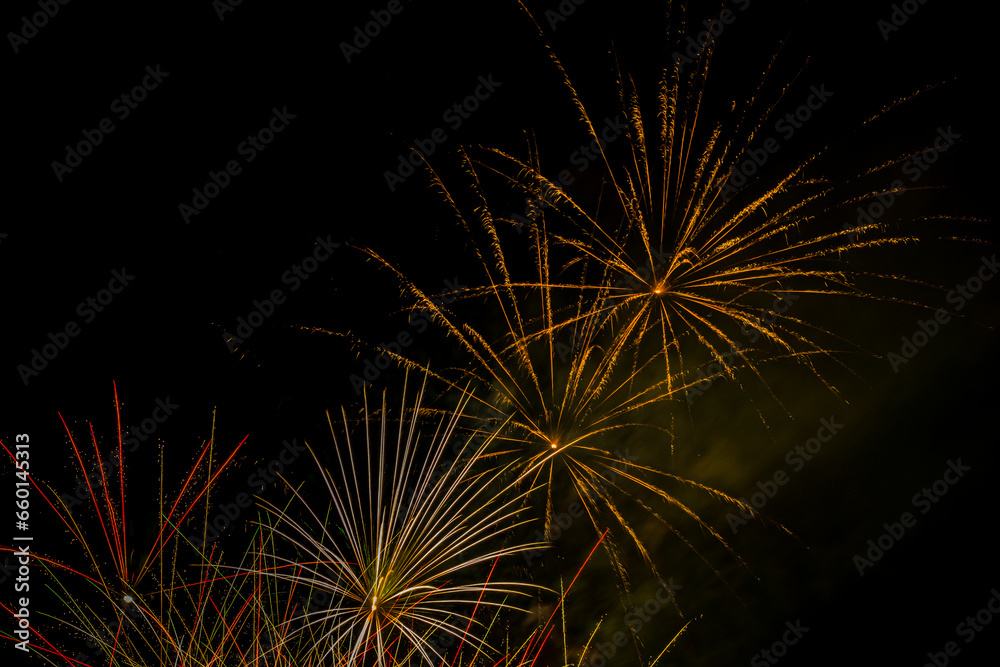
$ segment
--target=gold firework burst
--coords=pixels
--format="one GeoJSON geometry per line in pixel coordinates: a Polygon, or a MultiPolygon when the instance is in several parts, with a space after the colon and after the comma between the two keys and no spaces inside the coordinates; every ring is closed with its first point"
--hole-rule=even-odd
{"type": "MultiPolygon", "coordinates": [[[[845,228],[837,215],[864,201],[899,194],[901,185],[875,186],[871,182],[906,160],[937,146],[893,156],[840,182],[824,174],[823,164],[838,155],[828,144],[785,169],[763,170],[748,182],[736,183],[766,123],[795,85],[796,76],[767,102],[763,91],[778,58],[772,57],[746,100],[734,100],[724,118],[713,117],[706,98],[716,41],[710,39],[686,72],[679,60],[668,61],[655,85],[655,101],[646,106],[636,81],[613,62],[624,138],[609,146],[558,56],[547,42],[545,46],[583,125],[595,159],[588,166],[601,173],[601,185],[572,196],[559,179],[546,178],[533,140],[525,160],[502,150],[487,148],[472,162],[512,183],[532,205],[530,219],[499,217],[496,221],[520,227],[531,226],[571,253],[563,268],[587,264],[583,281],[566,280],[560,273],[550,286],[593,291],[606,314],[619,320],[618,331],[632,339],[640,360],[658,354],[668,392],[675,391],[705,354],[733,378],[735,365],[723,359],[733,356],[771,391],[759,367],[763,361],[791,357],[802,363],[832,391],[838,391],[815,364],[820,357],[845,367],[838,353],[857,347],[842,338],[834,326],[809,320],[799,309],[773,308],[781,299],[847,297],[925,307],[906,296],[872,289],[871,285],[927,284],[900,273],[878,271],[846,260],[862,258],[864,251],[938,237],[954,241],[975,241],[940,225],[918,233],[916,223],[904,229],[883,219],[845,228]],[[747,333],[759,344],[745,345],[747,333]]],[[[680,14],[680,22],[668,22],[667,42],[682,36],[684,5],[670,2],[667,15],[680,14]]],[[[857,124],[860,130],[927,90],[898,99],[857,124]]],[[[957,216],[926,215],[914,222],[971,221],[957,216]]]]}

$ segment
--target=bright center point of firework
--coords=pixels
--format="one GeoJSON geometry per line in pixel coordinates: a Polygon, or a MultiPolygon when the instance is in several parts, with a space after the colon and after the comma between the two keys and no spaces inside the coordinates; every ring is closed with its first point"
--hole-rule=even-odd
{"type": "Polygon", "coordinates": [[[130,603],[134,600],[133,599],[131,596],[127,595],[125,595],[123,599],[125,603],[130,603]]]}

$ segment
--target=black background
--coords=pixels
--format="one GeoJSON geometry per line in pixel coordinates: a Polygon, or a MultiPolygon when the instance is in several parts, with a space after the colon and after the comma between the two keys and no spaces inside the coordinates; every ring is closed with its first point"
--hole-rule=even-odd
{"type": "MultiPolygon", "coordinates": [[[[347,244],[373,247],[430,288],[475,277],[452,222],[419,173],[391,192],[384,177],[411,143],[444,126],[448,139],[429,157],[444,170],[461,144],[522,147],[524,130],[534,129],[550,169],[560,169],[586,136],[532,25],[514,3],[409,2],[348,64],[340,48],[382,3],[290,4],[246,1],[220,17],[211,3],[68,3],[16,53],[7,50],[7,209],[0,241],[0,278],[4,286],[1,438],[8,447],[15,433],[31,433],[36,475],[68,476],[68,449],[57,412],[78,428],[88,420],[110,435],[114,424],[112,381],[116,382],[125,424],[138,424],[166,397],[181,407],[155,433],[183,459],[210,433],[213,409],[217,409],[217,441],[234,444],[249,434],[241,467],[272,458],[283,439],[314,434],[325,409],[358,400],[349,376],[362,372],[365,355],[342,339],[302,329],[315,326],[380,343],[407,328],[396,284],[347,244]],[[177,210],[236,154],[239,143],[266,125],[275,107],[296,115],[287,128],[188,225],[177,210]],[[75,308],[124,267],[135,280],[26,386],[17,369],[71,319],[81,322],[75,308]],[[111,101],[143,80],[146,66],[158,66],[170,75],[70,173],[57,180],[51,164],[111,112],[111,101]],[[289,300],[233,353],[222,336],[274,288],[283,288],[289,300]],[[292,294],[280,276],[327,235],[343,246],[292,294]],[[490,75],[502,85],[456,132],[446,127],[441,115],[490,75]]],[[[761,577],[706,618],[675,664],[743,664],[781,635],[785,621],[801,618],[811,631],[782,661],[789,664],[919,664],[952,639],[957,622],[980,609],[1000,580],[995,564],[994,427],[996,361],[996,288],[989,282],[962,320],[955,320],[898,374],[883,359],[858,362],[864,383],[849,384],[843,404],[822,398],[765,437],[767,454],[727,483],[739,495],[776,468],[782,453],[811,434],[831,404],[847,424],[844,447],[805,473],[773,510],[811,549],[747,528],[736,543],[761,577]],[[850,559],[911,505],[909,498],[959,456],[974,469],[863,579],[850,559]]],[[[828,141],[843,147],[846,168],[882,159],[897,147],[918,150],[932,142],[938,127],[953,126],[963,140],[927,177],[956,211],[990,220],[994,194],[991,28],[973,3],[930,0],[886,41],[875,23],[892,13],[891,3],[751,3],[721,35],[712,82],[719,98],[746,96],[784,38],[776,76],[789,78],[811,57],[791,99],[805,98],[810,85],[825,83],[835,96],[788,148],[788,155],[828,141]],[[900,96],[937,82],[946,82],[851,143],[839,143],[859,121],[900,96]]],[[[610,90],[611,38],[623,63],[647,82],[664,56],[662,3],[586,0],[552,33],[552,41],[588,103],[610,90]]],[[[973,274],[987,249],[948,245],[915,250],[930,279],[951,286],[973,274]]],[[[896,349],[924,312],[901,310],[865,334],[876,353],[896,349]]],[[[984,665],[1000,644],[994,621],[953,662],[984,665]]],[[[6,5],[4,31],[17,30],[38,6],[20,1],[6,5]]],[[[694,4],[689,17],[694,25],[717,12],[717,4],[694,4]]],[[[863,312],[839,305],[850,329],[864,329],[863,312]]],[[[555,3],[528,3],[542,24],[555,3]]],[[[431,354],[436,348],[429,331],[414,346],[431,354]]],[[[976,233],[992,237],[989,223],[976,233]]]]}

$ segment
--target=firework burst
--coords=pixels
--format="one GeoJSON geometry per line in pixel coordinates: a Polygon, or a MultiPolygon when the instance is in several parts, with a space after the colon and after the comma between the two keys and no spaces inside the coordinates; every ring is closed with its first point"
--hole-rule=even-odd
{"type": "Polygon", "coordinates": [[[272,554],[268,575],[331,601],[324,605],[310,605],[292,621],[296,633],[308,631],[314,642],[311,655],[319,662],[331,660],[338,665],[372,665],[409,664],[410,659],[433,665],[444,660],[440,637],[474,654],[493,652],[483,635],[482,609],[516,609],[509,600],[538,588],[521,582],[497,580],[497,572],[509,556],[538,546],[509,542],[510,531],[524,523],[516,514],[525,494],[508,494],[511,485],[504,482],[510,467],[482,470],[482,455],[491,439],[475,447],[455,431],[469,396],[463,397],[453,415],[441,419],[427,443],[420,422],[423,385],[412,407],[402,406],[396,428],[390,423],[385,395],[380,410],[369,412],[366,398],[360,449],[344,412],[344,435],[339,438],[332,423],[336,474],[322,467],[313,451],[330,504],[327,510],[318,509],[299,489],[292,489],[306,518],[296,519],[289,508],[268,507],[274,523],[267,528],[289,551],[272,554]],[[505,488],[498,496],[489,491],[496,483],[505,488]],[[457,456],[452,462],[444,460],[450,450],[457,456]]]}
{"type": "MultiPolygon", "coordinates": [[[[904,230],[884,219],[845,228],[838,215],[865,201],[900,194],[899,186],[880,187],[869,185],[898,164],[934,147],[897,155],[838,183],[820,170],[835,152],[826,145],[783,171],[762,171],[748,181],[738,182],[762,129],[797,81],[795,76],[767,103],[764,89],[778,59],[777,53],[760,74],[759,83],[745,101],[734,100],[725,120],[712,119],[706,99],[716,41],[710,39],[692,64],[673,59],[662,69],[653,104],[647,106],[634,79],[613,63],[625,138],[609,146],[555,51],[545,44],[595,152],[594,171],[601,171],[602,184],[571,197],[560,183],[545,176],[533,141],[525,160],[498,149],[486,149],[473,162],[501,176],[533,204],[530,219],[497,219],[509,225],[530,226],[570,253],[562,270],[584,264],[583,280],[543,277],[553,287],[592,291],[606,316],[619,321],[616,331],[630,338],[641,364],[657,354],[668,393],[676,390],[706,353],[732,379],[736,368],[745,367],[771,391],[759,367],[763,361],[794,357],[836,393],[815,362],[822,358],[845,367],[839,356],[846,348],[858,350],[832,328],[807,319],[799,309],[774,311],[772,304],[787,298],[847,297],[923,306],[907,298],[866,287],[925,283],[900,274],[875,272],[843,260],[860,259],[867,250],[937,237],[960,241],[976,241],[932,225],[918,237],[918,224],[969,219],[926,215],[904,230]],[[761,342],[752,348],[742,343],[741,333],[761,342]],[[723,363],[733,355],[741,364],[723,363]],[[685,362],[688,352],[697,363],[685,362]]],[[[679,43],[684,33],[684,2],[668,4],[667,43],[679,43]]],[[[900,98],[858,124],[859,130],[925,91],[900,98]]]]}

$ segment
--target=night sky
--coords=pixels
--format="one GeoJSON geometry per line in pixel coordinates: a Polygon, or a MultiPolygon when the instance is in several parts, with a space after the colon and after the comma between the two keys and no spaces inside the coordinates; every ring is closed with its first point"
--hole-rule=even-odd
{"type": "MultiPolygon", "coordinates": [[[[165,404],[174,407],[137,448],[132,490],[156,475],[155,442],[185,461],[210,434],[214,409],[217,443],[231,447],[249,435],[237,468],[219,492],[236,494],[259,463],[273,458],[288,438],[323,441],[323,410],[358,404],[357,386],[375,345],[405,338],[414,357],[451,363],[455,351],[431,328],[418,332],[408,323],[397,283],[356,248],[371,247],[432,293],[482,277],[457,225],[420,171],[397,182],[399,162],[418,143],[442,175],[455,175],[455,152],[464,145],[524,151],[526,132],[533,132],[549,174],[572,167],[571,154],[588,138],[534,27],[514,2],[389,2],[400,10],[361,48],[345,47],[387,2],[348,2],[329,7],[252,2],[62,4],[39,28],[24,26],[40,5],[19,0],[6,4],[9,213],[0,225],[0,272],[4,286],[1,441],[30,432],[34,475],[71,485],[68,442],[58,414],[82,433],[88,420],[110,439],[114,428],[113,382],[122,406],[123,426],[136,427],[165,404]],[[266,316],[239,344],[230,337],[254,311],[266,316]],[[453,108],[478,90],[491,90],[468,114],[453,108]],[[60,340],[63,348],[43,365],[35,350],[60,340]],[[91,138],[85,157],[66,154],[91,138]]],[[[982,665],[1000,653],[1000,617],[969,638],[955,628],[1000,590],[994,541],[997,378],[997,289],[990,279],[955,312],[945,294],[986,267],[996,245],[930,241],[888,252],[872,266],[908,272],[947,289],[913,291],[926,303],[954,314],[912,359],[894,369],[888,360],[934,311],[833,299],[805,307],[872,353],[845,355],[845,367],[830,369],[841,396],[779,365],[772,386],[789,410],[720,381],[679,429],[686,473],[737,496],[750,496],[782,469],[790,478],[763,511],[796,533],[798,541],[752,520],[732,541],[750,569],[721,565],[732,592],[674,541],[656,542],[662,571],[685,585],[680,601],[704,616],[662,664],[745,665],[797,621],[810,628],[780,664],[923,664],[953,640],[960,649],[954,665],[982,665]],[[861,577],[855,559],[908,510],[917,520],[861,577]],[[832,417],[844,428],[798,469],[786,455],[832,417]],[[913,498],[945,476],[954,480],[933,503],[913,498]],[[762,426],[753,405],[767,413],[769,429],[762,426]]],[[[728,98],[747,98],[780,45],[768,92],[797,77],[785,100],[792,110],[817,90],[830,91],[829,101],[786,140],[772,118],[760,135],[782,137],[782,148],[765,167],[777,172],[824,144],[840,151],[832,163],[849,175],[905,150],[920,151],[948,128],[961,139],[921,176],[919,185],[937,188],[902,197],[893,214],[917,218],[925,207],[985,222],[955,224],[955,233],[993,241],[995,135],[993,30],[972,2],[769,3],[739,0],[718,39],[707,101],[721,118],[728,98]],[[859,123],[903,95],[941,83],[859,133],[859,123]],[[904,4],[916,12],[892,31],[879,24],[904,4]]],[[[668,49],[663,42],[663,2],[528,2],[597,120],[615,115],[611,46],[647,95],[668,49]]],[[[602,616],[621,618],[620,602],[591,584],[574,593],[585,637],[602,616]]],[[[696,37],[719,3],[692,3],[686,34],[696,37]]],[[[35,526],[34,550],[61,549],[56,532],[35,526]]],[[[371,383],[378,390],[403,376],[388,369],[371,383]]],[[[715,506],[713,517],[727,539],[726,510],[715,506]]],[[[678,629],[674,612],[663,613],[663,634],[678,629]]],[[[499,214],[518,213],[518,201],[497,201],[499,214]]],[[[0,602],[15,595],[6,578],[0,602]]],[[[0,543],[14,529],[0,521],[0,543]]]]}

